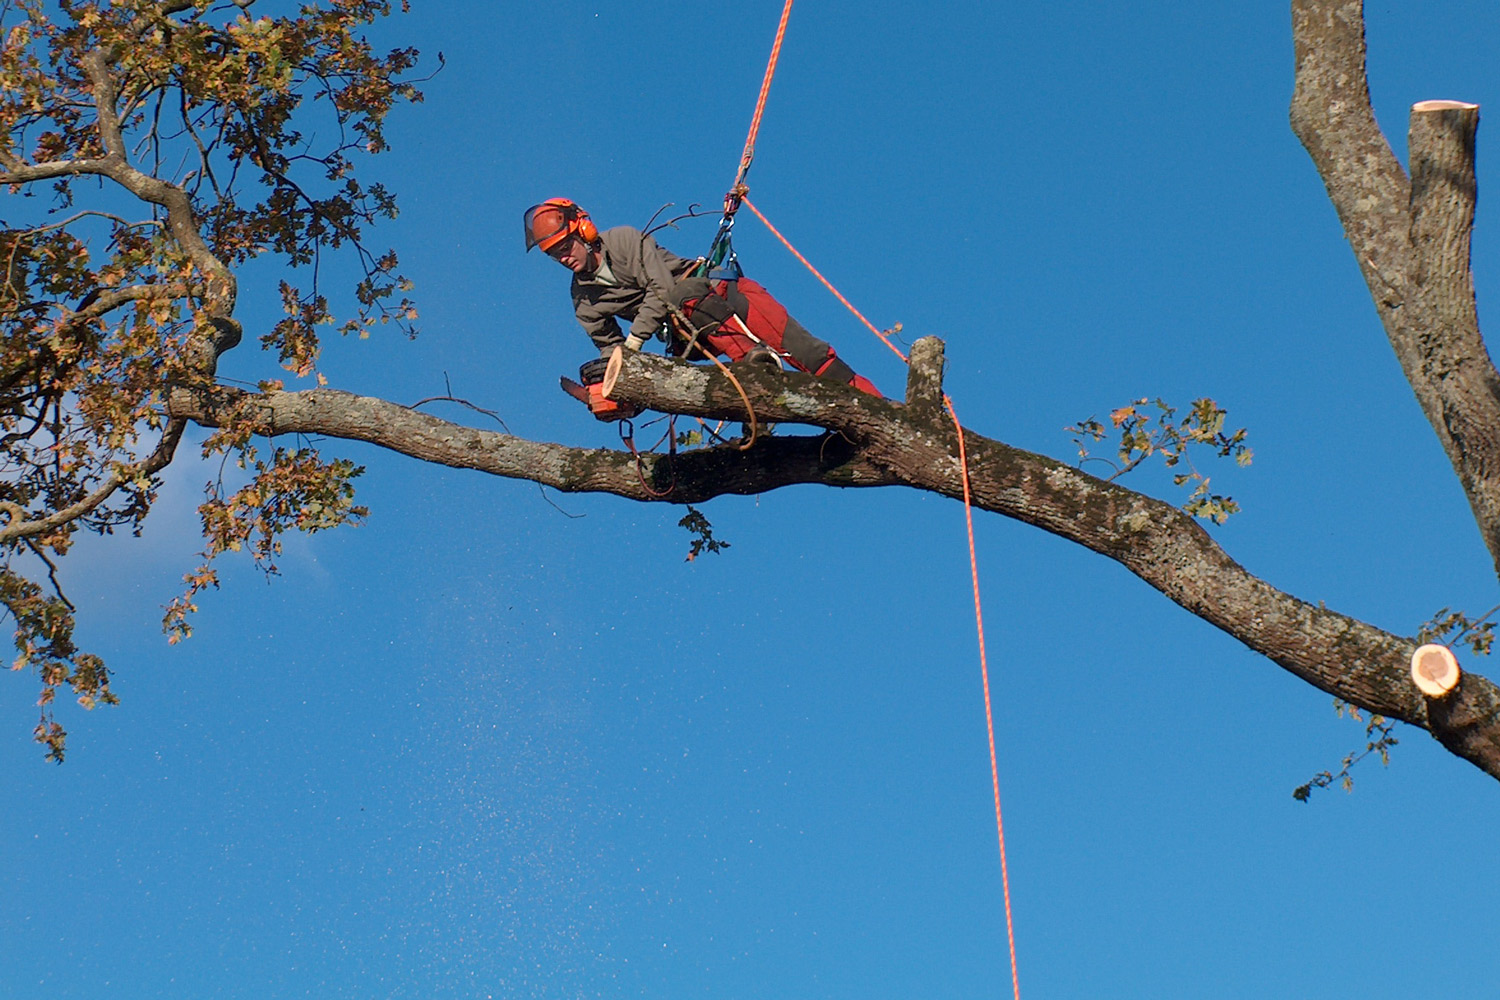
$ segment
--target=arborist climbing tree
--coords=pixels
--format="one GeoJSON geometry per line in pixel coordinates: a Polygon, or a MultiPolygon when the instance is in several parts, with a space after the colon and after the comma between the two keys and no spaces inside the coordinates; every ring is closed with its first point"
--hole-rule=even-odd
{"type": "MultiPolygon", "coordinates": [[[[843,382],[872,395],[881,395],[870,381],[854,372],[827,343],[813,336],[761,285],[743,277],[731,256],[727,266],[710,267],[711,260],[681,258],[658,245],[653,237],[627,225],[599,231],[588,214],[568,198],[553,198],[529,208],[524,216],[526,250],[538,247],[573,273],[571,296],[576,317],[603,356],[620,346],[639,351],[651,338],[665,339],[670,354],[700,359],[710,355],[727,357],[733,362],[767,362],[843,382]],[[629,334],[622,332],[620,320],[630,322],[629,334]]],[[[592,411],[603,420],[630,416],[594,390],[588,400],[592,411]]],[[[584,366],[584,381],[596,386],[603,373],[598,365],[584,366]]]]}

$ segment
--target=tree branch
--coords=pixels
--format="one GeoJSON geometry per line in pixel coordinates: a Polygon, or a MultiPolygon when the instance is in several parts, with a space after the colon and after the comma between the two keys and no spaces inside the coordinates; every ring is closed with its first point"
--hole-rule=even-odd
{"type": "Polygon", "coordinates": [[[943,382],[945,363],[943,342],[935,337],[922,337],[912,345],[909,358],[905,401],[908,409],[927,415],[935,414],[944,408],[943,382]]]}
{"type": "Polygon", "coordinates": [[[0,172],[0,184],[16,185],[68,176],[93,175],[101,175],[106,173],[110,160],[99,158],[78,159],[46,162],[38,164],[24,164],[18,160],[4,172],[0,172]]]}
{"type": "Polygon", "coordinates": [[[1409,235],[1412,251],[1411,288],[1421,322],[1410,356],[1401,360],[1464,488],[1485,541],[1500,567],[1500,379],[1480,332],[1471,267],[1470,248],[1477,192],[1474,161],[1475,138],[1479,117],[1478,106],[1451,101],[1425,101],[1412,107],[1409,140],[1412,173],[1409,235]]]}
{"type": "Polygon", "coordinates": [[[178,244],[205,277],[204,305],[213,326],[205,332],[193,362],[204,374],[212,375],[220,354],[236,345],[242,337],[241,325],[232,318],[237,294],[237,281],[232,271],[212,253],[203,238],[192,210],[191,198],[182,187],[144,173],[129,165],[114,103],[116,89],[111,72],[112,53],[97,49],[83,57],[83,66],[93,87],[101,140],[107,153],[98,172],[111,178],[139,198],[166,208],[168,229],[178,244]]]}
{"type": "Polygon", "coordinates": [[[1365,47],[1362,0],[1293,0],[1292,13],[1296,69],[1290,116],[1292,129],[1313,158],[1382,315],[1402,307],[1406,276],[1408,180],[1374,118],[1365,71],[1365,47]]]}
{"type": "MultiPolygon", "coordinates": [[[[1194,519],[1175,507],[1046,458],[964,430],[974,506],[1029,523],[1117,561],[1186,610],[1225,631],[1304,680],[1357,706],[1429,730],[1451,751],[1500,778],[1500,691],[1488,680],[1466,672],[1458,694],[1445,699],[1435,714],[1410,680],[1409,661],[1416,642],[1290,596],[1247,572],[1224,552],[1194,519]]],[[[812,423],[838,431],[852,440],[858,453],[910,486],[961,499],[964,489],[951,425],[945,413],[924,414],[809,376],[754,371],[738,375],[761,419],[812,423]]],[[[737,419],[735,390],[716,372],[630,352],[611,397],[665,411],[737,419]]]]}
{"type": "Polygon", "coordinates": [[[1297,67],[1290,122],[1321,174],[1370,291],[1383,326],[1404,373],[1459,478],[1498,573],[1500,569],[1500,379],[1480,336],[1468,254],[1475,197],[1474,136],[1478,107],[1451,101],[1423,101],[1412,108],[1409,149],[1413,173],[1410,183],[1375,121],[1366,81],[1363,9],[1360,0],[1293,0],[1293,25],[1297,67]]]}
{"type": "Polygon", "coordinates": [[[103,316],[127,303],[165,296],[175,297],[190,293],[191,289],[176,284],[141,284],[116,288],[89,297],[84,304],[64,317],[61,322],[65,328],[70,328],[88,320],[103,316]]]}
{"type": "Polygon", "coordinates": [[[210,428],[247,418],[256,432],[267,436],[296,433],[323,435],[372,443],[423,461],[535,482],[565,492],[605,492],[640,501],[700,502],[722,494],[752,494],[801,483],[851,487],[893,485],[898,480],[854,456],[848,445],[824,436],[773,438],[747,453],[728,445],[669,456],[641,455],[639,462],[627,453],[532,441],[504,433],[465,427],[389,401],[331,390],[313,390],[259,394],[218,386],[205,389],[181,387],[169,394],[169,413],[210,428]]]}
{"type": "Polygon", "coordinates": [[[113,78],[110,73],[110,55],[103,50],[97,49],[83,56],[82,63],[93,87],[93,98],[95,106],[101,143],[106,153],[106,159],[124,161],[126,157],[126,150],[118,114],[115,107],[116,89],[113,78]]]}

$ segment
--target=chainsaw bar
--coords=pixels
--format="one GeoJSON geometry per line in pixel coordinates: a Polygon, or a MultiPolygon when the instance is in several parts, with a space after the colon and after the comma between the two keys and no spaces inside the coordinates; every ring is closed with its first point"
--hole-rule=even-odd
{"type": "Polygon", "coordinates": [[[572,380],[565,376],[560,377],[560,387],[569,395],[588,406],[590,402],[588,391],[584,386],[572,380]]]}

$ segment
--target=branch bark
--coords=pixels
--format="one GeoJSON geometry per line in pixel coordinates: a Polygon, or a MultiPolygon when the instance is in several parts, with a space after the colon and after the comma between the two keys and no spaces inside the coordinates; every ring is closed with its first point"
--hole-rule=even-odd
{"type": "Polygon", "coordinates": [[[906,389],[906,405],[910,411],[930,416],[936,414],[944,408],[943,382],[945,365],[944,343],[936,337],[922,337],[913,344],[910,353],[906,389]]]}
{"type": "Polygon", "coordinates": [[[17,161],[4,172],[0,174],[0,184],[15,185],[69,176],[100,175],[105,174],[108,160],[104,158],[85,158],[72,160],[50,161],[38,164],[27,164],[17,161]]]}
{"type": "Polygon", "coordinates": [[[209,388],[180,387],[169,394],[170,415],[213,428],[248,416],[256,432],[267,436],[296,433],[323,435],[371,443],[420,460],[509,478],[530,480],[563,492],[604,492],[639,501],[701,502],[723,494],[753,494],[789,485],[808,483],[846,487],[894,485],[897,479],[855,455],[848,443],[827,435],[772,438],[747,453],[726,445],[670,456],[644,453],[638,460],[626,452],[577,448],[467,427],[389,401],[332,390],[258,393],[217,386],[209,388]]]}

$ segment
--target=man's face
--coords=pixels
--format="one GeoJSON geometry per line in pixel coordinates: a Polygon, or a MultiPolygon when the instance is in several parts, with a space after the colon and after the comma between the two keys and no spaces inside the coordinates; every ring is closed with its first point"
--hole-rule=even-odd
{"type": "Polygon", "coordinates": [[[592,270],[590,249],[580,237],[570,234],[548,249],[546,253],[574,273],[584,273],[592,270]]]}

